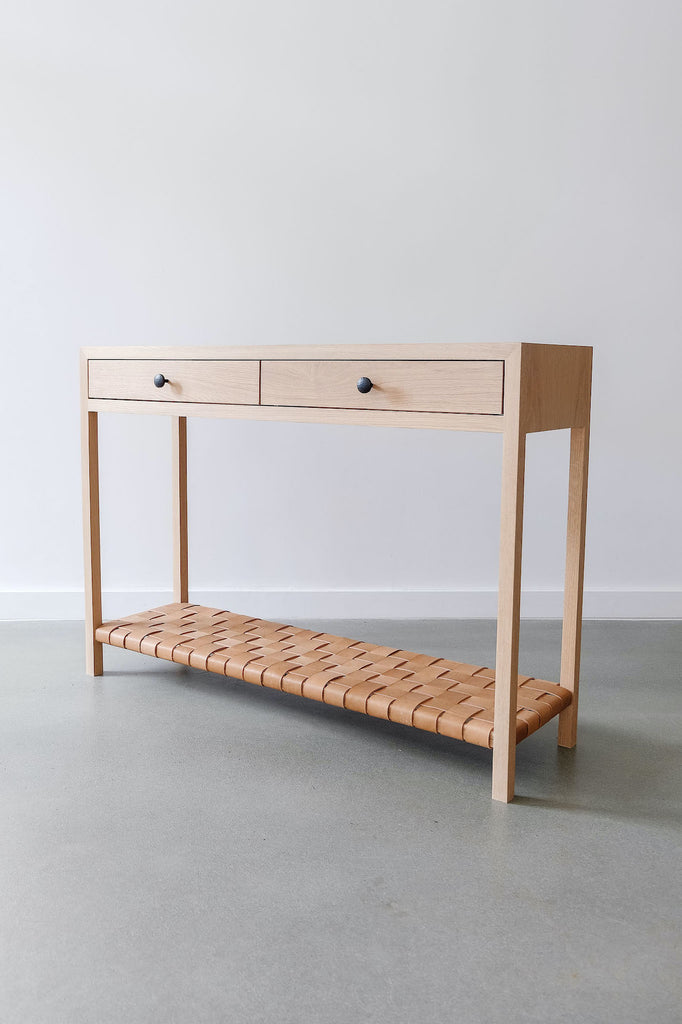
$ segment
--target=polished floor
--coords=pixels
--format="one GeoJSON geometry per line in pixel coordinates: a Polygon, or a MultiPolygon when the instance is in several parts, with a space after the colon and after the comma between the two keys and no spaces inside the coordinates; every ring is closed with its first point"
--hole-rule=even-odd
{"type": "MultiPolygon", "coordinates": [[[[76,623],[0,623],[0,800],[0,872],[2,932],[1,1024],[273,1024],[528,1024],[680,1024],[682,1016],[682,623],[588,622],[585,631],[580,739],[576,751],[558,750],[553,722],[518,747],[517,799],[509,806],[490,801],[490,752],[405,727],[106,647],[104,676],[92,681],[82,671],[81,630],[76,623]]],[[[316,622],[320,629],[487,665],[495,642],[492,622],[316,622]]],[[[558,623],[524,622],[520,670],[549,679],[557,679],[558,623]]]]}

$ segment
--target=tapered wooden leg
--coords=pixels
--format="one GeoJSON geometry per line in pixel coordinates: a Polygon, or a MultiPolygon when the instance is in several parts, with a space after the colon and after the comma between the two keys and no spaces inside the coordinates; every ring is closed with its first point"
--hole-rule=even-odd
{"type": "Polygon", "coordinates": [[[512,801],[514,794],[516,747],[516,727],[522,547],[525,455],[525,434],[517,430],[507,430],[504,435],[503,450],[499,584],[493,744],[493,769],[492,798],[504,802],[512,801]]]}
{"type": "Polygon", "coordinates": [[[560,746],[572,748],[576,744],[581,643],[584,569],[589,445],[589,426],[571,428],[566,562],[560,684],[573,693],[572,703],[559,716],[558,742],[560,746]]]}
{"type": "Polygon", "coordinates": [[[82,418],[82,468],[84,547],[85,632],[86,654],[86,672],[93,676],[102,675],[103,669],[102,644],[95,640],[95,631],[102,621],[101,608],[101,579],[98,458],[98,413],[89,411],[83,405],[82,418]]]}
{"type": "Polygon", "coordinates": [[[187,417],[172,417],[172,444],[173,554],[173,589],[175,602],[188,602],[188,533],[187,508],[187,417]]]}

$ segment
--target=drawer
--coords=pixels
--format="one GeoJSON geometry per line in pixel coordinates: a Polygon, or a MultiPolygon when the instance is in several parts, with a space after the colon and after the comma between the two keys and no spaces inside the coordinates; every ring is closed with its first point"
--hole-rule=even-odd
{"type": "Polygon", "coordinates": [[[88,363],[88,393],[90,398],[168,402],[231,404],[259,404],[259,360],[184,360],[90,359],[88,363]],[[160,374],[167,379],[162,387],[155,386],[154,377],[160,374]]]}
{"type": "Polygon", "coordinates": [[[503,410],[503,360],[449,360],[445,361],[413,360],[263,360],[261,368],[261,405],[386,410],[417,412],[460,413],[501,415],[503,410]],[[373,387],[366,393],[361,393],[356,385],[361,377],[369,378],[373,387]]]}

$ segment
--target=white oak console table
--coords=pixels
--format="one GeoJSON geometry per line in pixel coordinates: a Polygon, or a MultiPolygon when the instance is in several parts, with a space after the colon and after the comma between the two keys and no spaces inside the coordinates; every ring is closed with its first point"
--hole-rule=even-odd
{"type": "Polygon", "coordinates": [[[110,644],[489,747],[493,752],[493,798],[507,802],[513,798],[516,744],[558,714],[560,746],[571,747],[576,743],[587,485],[592,348],[528,344],[412,345],[234,348],[86,348],[81,351],[81,380],[87,672],[95,676],[103,672],[103,644],[110,644]],[[490,669],[370,644],[189,603],[188,596],[187,496],[187,420],[193,416],[498,432],[503,438],[500,557],[496,668],[490,669]],[[110,622],[102,622],[98,466],[98,413],[162,414],[171,418],[173,453],[173,559],[174,603],[110,622]],[[564,428],[571,430],[566,568],[560,685],[518,674],[518,664],[525,443],[527,433],[564,428]]]}

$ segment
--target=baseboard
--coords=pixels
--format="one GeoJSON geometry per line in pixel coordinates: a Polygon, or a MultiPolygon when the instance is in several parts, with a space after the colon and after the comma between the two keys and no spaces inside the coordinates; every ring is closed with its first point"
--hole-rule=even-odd
{"type": "MultiPolygon", "coordinates": [[[[442,591],[430,590],[288,590],[192,591],[189,597],[195,602],[281,621],[289,619],[363,619],[494,618],[496,614],[497,592],[490,589],[473,591],[457,590],[442,591]]],[[[585,590],[584,618],[605,619],[682,619],[682,590],[585,590]]],[[[77,620],[83,617],[83,591],[0,591],[0,620],[77,620]]],[[[172,594],[164,591],[105,592],[103,598],[104,618],[112,618],[172,602],[172,594]]],[[[562,593],[555,590],[530,590],[523,593],[522,614],[525,618],[560,618],[562,613],[562,593]]]]}

